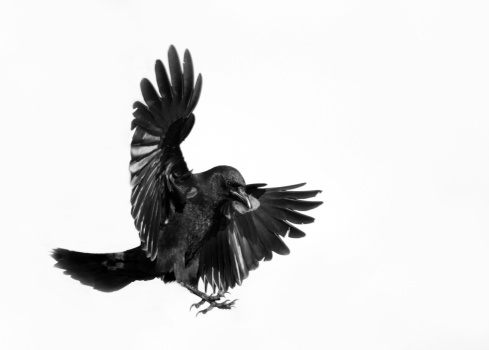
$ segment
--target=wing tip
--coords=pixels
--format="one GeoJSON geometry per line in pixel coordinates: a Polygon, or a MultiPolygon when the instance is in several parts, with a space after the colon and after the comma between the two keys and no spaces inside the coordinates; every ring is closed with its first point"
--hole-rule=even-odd
{"type": "Polygon", "coordinates": [[[201,73],[199,73],[196,80],[194,87],[195,88],[193,89],[198,88],[198,90],[201,90],[203,82],[203,78],[201,73]]]}
{"type": "Polygon", "coordinates": [[[180,65],[178,52],[174,45],[170,45],[168,52],[168,57],[171,62],[174,58],[180,65]]]}
{"type": "Polygon", "coordinates": [[[190,61],[191,63],[191,55],[189,50],[187,49],[185,49],[184,54],[184,61],[190,61]]]}

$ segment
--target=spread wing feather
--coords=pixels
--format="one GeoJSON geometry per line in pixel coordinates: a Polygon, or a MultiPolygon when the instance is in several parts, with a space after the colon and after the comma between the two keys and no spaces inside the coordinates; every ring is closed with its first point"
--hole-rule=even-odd
{"type": "Polygon", "coordinates": [[[206,237],[200,252],[199,275],[202,279],[206,289],[209,284],[213,290],[224,291],[242,283],[244,279],[248,277],[249,272],[257,268],[262,260],[271,260],[274,252],[281,255],[289,254],[289,250],[282,239],[287,233],[289,237],[296,238],[305,236],[304,232],[295,227],[292,223],[312,223],[315,218],[296,212],[311,210],[323,203],[318,201],[307,201],[301,200],[316,196],[320,191],[290,191],[305,185],[301,184],[271,188],[262,188],[266,184],[252,184],[246,186],[246,191],[254,200],[253,208],[242,215],[243,207],[238,211],[235,207],[242,205],[231,200],[223,204],[220,208],[213,227],[206,237]]]}
{"type": "Polygon", "coordinates": [[[148,257],[155,260],[158,250],[158,242],[160,230],[169,220],[175,211],[183,210],[186,200],[186,192],[185,181],[188,177],[189,172],[179,146],[189,134],[194,124],[195,119],[192,113],[197,104],[202,86],[202,78],[200,74],[194,88],[194,73],[190,54],[187,49],[184,56],[183,73],[176,49],[171,45],[168,54],[170,79],[162,62],[158,60],[155,65],[155,69],[158,92],[148,79],[142,79],[141,84],[141,90],[144,102],[135,102],[131,127],[134,131],[131,147],[131,158],[130,167],[132,191],[131,201],[132,207],[131,213],[139,233],[142,246],[148,257]]]}

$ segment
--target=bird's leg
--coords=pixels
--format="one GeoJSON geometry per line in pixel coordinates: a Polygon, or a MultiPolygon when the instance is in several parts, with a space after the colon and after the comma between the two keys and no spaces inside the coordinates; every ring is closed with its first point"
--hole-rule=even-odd
{"type": "Polygon", "coordinates": [[[193,307],[199,308],[201,306],[207,301],[210,305],[210,306],[203,310],[198,312],[197,315],[201,313],[205,314],[210,311],[214,308],[227,309],[229,310],[233,307],[236,300],[231,301],[227,300],[221,303],[216,302],[224,297],[227,292],[223,291],[219,291],[216,295],[208,295],[200,291],[195,287],[184,282],[180,282],[181,285],[186,288],[192,293],[197,296],[201,298],[201,301],[197,303],[191,305],[190,310],[193,307]]]}
{"type": "Polygon", "coordinates": [[[217,295],[210,295],[210,296],[200,291],[195,287],[189,284],[183,282],[179,283],[184,287],[186,288],[192,293],[197,296],[201,298],[201,301],[197,303],[191,305],[190,310],[193,307],[199,308],[201,306],[206,302],[210,303],[219,300],[222,296],[223,298],[223,294],[218,293],[217,295]]]}
{"type": "Polygon", "coordinates": [[[212,305],[212,301],[213,302],[220,300],[221,298],[225,298],[225,293],[230,294],[229,292],[221,291],[220,290],[217,294],[208,296],[208,297],[210,300],[210,301],[203,298],[202,299],[199,303],[192,304],[190,309],[192,309],[192,307],[194,307],[198,309],[201,306],[207,301],[208,302],[212,305]]]}

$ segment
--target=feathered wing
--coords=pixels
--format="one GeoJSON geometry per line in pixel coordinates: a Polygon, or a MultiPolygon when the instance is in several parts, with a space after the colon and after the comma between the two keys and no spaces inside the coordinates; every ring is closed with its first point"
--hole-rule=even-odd
{"type": "Polygon", "coordinates": [[[183,65],[183,72],[176,49],[171,45],[168,54],[170,77],[161,61],[156,61],[155,68],[158,92],[148,79],[141,80],[141,89],[145,104],[140,102],[134,102],[133,122],[131,126],[134,131],[131,147],[131,159],[130,166],[132,193],[131,200],[132,208],[131,212],[138,230],[143,249],[152,260],[157,256],[159,232],[161,227],[166,224],[175,211],[182,211],[187,195],[185,187],[179,186],[190,175],[179,146],[189,134],[193,126],[195,120],[192,112],[196,106],[199,99],[202,85],[202,78],[200,73],[194,87],[194,76],[192,60],[189,51],[185,50],[183,65]]]}
{"type": "Polygon", "coordinates": [[[281,238],[288,234],[292,238],[305,237],[305,233],[293,225],[312,223],[315,219],[297,211],[306,211],[318,207],[322,202],[301,200],[316,196],[320,191],[289,191],[305,185],[300,184],[283,187],[269,188],[262,188],[265,184],[246,185],[246,191],[250,195],[253,206],[252,210],[244,211],[244,207],[231,199],[220,207],[219,217],[215,220],[215,224],[207,236],[200,252],[199,274],[205,285],[205,289],[209,284],[213,289],[224,290],[241,284],[244,279],[248,277],[249,271],[256,269],[262,259],[267,261],[272,259],[272,252],[283,255],[289,254],[289,250],[281,238]]]}

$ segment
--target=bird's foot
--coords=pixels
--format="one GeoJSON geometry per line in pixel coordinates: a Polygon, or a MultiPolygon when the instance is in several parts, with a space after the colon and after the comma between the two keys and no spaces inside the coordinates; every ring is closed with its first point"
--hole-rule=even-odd
{"type": "Polygon", "coordinates": [[[205,303],[207,301],[204,299],[203,298],[200,302],[192,304],[190,307],[190,312],[194,306],[197,309],[205,303]]]}
{"type": "Polygon", "coordinates": [[[210,306],[203,310],[198,312],[197,315],[201,313],[205,314],[215,308],[224,309],[228,310],[232,308],[237,300],[237,299],[232,301],[228,300],[224,300],[223,302],[219,303],[217,301],[225,297],[226,294],[230,293],[225,291],[220,291],[214,295],[208,295],[198,290],[195,286],[188,284],[184,282],[180,282],[181,285],[186,288],[192,293],[197,296],[201,298],[201,301],[197,303],[191,305],[190,309],[191,311],[193,307],[198,308],[200,307],[206,302],[210,304],[210,306]]]}
{"type": "Polygon", "coordinates": [[[206,302],[207,302],[210,304],[219,300],[225,297],[225,294],[229,294],[229,292],[220,291],[217,294],[209,296],[202,293],[201,298],[202,298],[200,302],[192,304],[190,308],[191,311],[194,306],[197,309],[201,306],[206,302]]]}
{"type": "Polygon", "coordinates": [[[220,303],[213,301],[209,302],[210,306],[205,309],[198,312],[197,312],[196,316],[198,316],[200,313],[205,314],[215,308],[223,309],[225,310],[229,310],[234,307],[235,307],[235,302],[238,300],[236,299],[232,301],[230,300],[225,300],[224,302],[220,303]]]}

